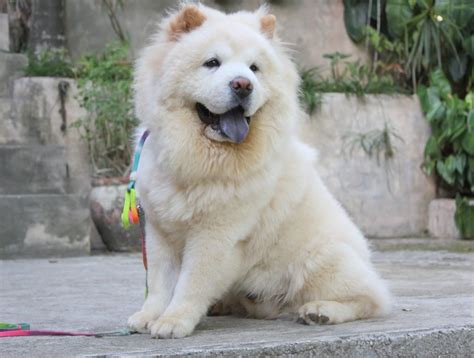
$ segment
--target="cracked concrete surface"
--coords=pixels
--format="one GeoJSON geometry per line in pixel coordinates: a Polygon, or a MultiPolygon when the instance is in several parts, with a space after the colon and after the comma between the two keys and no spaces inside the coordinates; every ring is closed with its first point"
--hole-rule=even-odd
{"type": "MultiPolygon", "coordinates": [[[[188,355],[205,356],[273,356],[368,357],[416,356],[421,357],[468,357],[474,355],[474,274],[474,253],[449,253],[445,251],[396,251],[375,253],[374,260],[382,276],[387,279],[396,298],[394,311],[389,317],[329,326],[303,326],[287,320],[267,321],[225,317],[205,318],[191,337],[178,340],[155,340],[146,335],[101,338],[79,337],[24,337],[0,339],[1,357],[37,357],[98,356],[102,357],[133,356],[155,357],[188,355]]],[[[0,261],[0,320],[10,322],[30,322],[33,328],[84,331],[107,331],[124,327],[128,316],[140,308],[143,298],[143,271],[139,255],[129,254],[57,259],[8,260],[0,261]]]]}

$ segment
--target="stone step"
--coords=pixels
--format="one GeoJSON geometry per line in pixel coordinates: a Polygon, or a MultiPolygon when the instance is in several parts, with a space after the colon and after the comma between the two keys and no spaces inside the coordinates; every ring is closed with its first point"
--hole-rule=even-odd
{"type": "Polygon", "coordinates": [[[20,141],[19,133],[12,118],[12,101],[10,97],[0,97],[0,145],[2,144],[15,143],[20,141]]]}
{"type": "Polygon", "coordinates": [[[22,54],[8,53],[0,51],[0,97],[6,97],[11,95],[11,90],[13,87],[13,81],[23,75],[23,71],[26,66],[28,61],[26,56],[22,54]]]}
{"type": "Polygon", "coordinates": [[[89,235],[91,223],[87,197],[76,195],[67,195],[47,194],[45,195],[0,195],[0,211],[2,215],[0,221],[0,231],[1,235],[0,246],[0,258],[63,256],[90,254],[90,242],[89,235]]]}
{"type": "Polygon", "coordinates": [[[68,190],[68,170],[66,158],[66,151],[64,146],[52,145],[0,145],[0,165],[2,169],[0,176],[0,194],[35,194],[39,193],[60,194],[65,194],[68,190]]]}
{"type": "MultiPolygon", "coordinates": [[[[2,123],[2,124],[6,121],[11,119],[11,106],[12,102],[10,98],[8,97],[0,97],[0,123],[2,123]]],[[[2,135],[2,129],[0,129],[0,135],[2,135]]]]}
{"type": "Polygon", "coordinates": [[[8,14],[2,13],[0,13],[0,51],[9,51],[9,27],[8,14]]]}
{"type": "Polygon", "coordinates": [[[71,128],[71,124],[86,116],[86,112],[80,107],[77,101],[77,90],[74,80],[67,78],[35,77],[23,77],[14,81],[13,88],[12,116],[14,120],[17,133],[15,143],[58,144],[65,145],[72,141],[78,145],[84,144],[77,129],[71,128]],[[62,102],[64,106],[64,113],[62,109],[62,102]]]}
{"type": "Polygon", "coordinates": [[[449,239],[453,240],[460,239],[460,233],[457,227],[454,219],[456,210],[456,204],[455,199],[435,199],[430,202],[428,213],[428,231],[431,237],[439,239],[449,239]]]}
{"type": "Polygon", "coordinates": [[[11,99],[7,97],[0,97],[0,144],[6,143],[9,139],[11,130],[12,123],[11,118],[11,99]]]}
{"type": "Polygon", "coordinates": [[[5,126],[0,126],[0,144],[31,145],[57,145],[66,147],[66,160],[69,170],[69,192],[88,192],[90,188],[90,163],[86,142],[82,139],[78,130],[71,127],[72,123],[86,116],[86,112],[80,107],[76,99],[77,91],[74,80],[64,78],[33,77],[25,77],[14,80],[13,85],[10,119],[5,126]],[[65,97],[61,101],[60,88],[65,90],[65,97]],[[63,113],[61,103],[64,103],[63,113]]]}

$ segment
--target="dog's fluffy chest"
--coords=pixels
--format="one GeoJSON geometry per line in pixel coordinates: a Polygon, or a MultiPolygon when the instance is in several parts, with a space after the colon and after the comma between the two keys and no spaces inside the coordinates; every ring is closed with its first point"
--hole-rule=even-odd
{"type": "Polygon", "coordinates": [[[203,221],[216,220],[225,215],[229,215],[233,212],[241,211],[243,207],[248,207],[247,214],[256,218],[258,212],[270,199],[275,180],[273,176],[266,181],[267,186],[255,185],[262,181],[250,180],[246,182],[222,181],[205,181],[191,185],[179,185],[173,178],[162,173],[155,172],[154,175],[148,176],[153,180],[148,180],[138,183],[140,199],[143,204],[147,218],[152,220],[169,236],[180,236],[185,238],[190,230],[200,225],[203,221]]]}

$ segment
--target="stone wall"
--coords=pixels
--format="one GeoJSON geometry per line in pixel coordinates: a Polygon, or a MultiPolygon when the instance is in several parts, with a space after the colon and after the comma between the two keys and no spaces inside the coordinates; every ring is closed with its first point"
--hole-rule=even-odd
{"type": "MultiPolygon", "coordinates": [[[[277,28],[280,36],[294,52],[296,62],[303,67],[310,67],[322,65],[327,66],[327,61],[322,58],[323,54],[337,51],[352,54],[354,59],[359,58],[365,58],[364,50],[355,46],[346,34],[343,19],[343,0],[288,0],[271,2],[269,10],[277,16],[277,28]]],[[[76,59],[85,53],[102,50],[107,42],[116,39],[105,10],[97,0],[66,0],[66,28],[67,46],[72,56],[76,59]]],[[[155,31],[158,20],[162,17],[166,10],[177,6],[178,0],[126,0],[123,11],[118,11],[120,21],[131,42],[133,57],[145,46],[148,38],[155,31]]],[[[255,10],[263,2],[258,0],[214,1],[209,0],[201,2],[224,11],[255,10]]]]}
{"type": "Polygon", "coordinates": [[[325,94],[321,108],[310,118],[303,123],[304,138],[319,150],[318,170],[331,191],[339,200],[367,236],[375,237],[397,237],[426,235],[429,203],[435,196],[435,186],[433,180],[425,175],[420,168],[423,161],[423,152],[430,130],[421,112],[417,97],[401,96],[369,95],[359,98],[342,94],[325,94]],[[362,148],[361,141],[363,137],[366,148],[380,140],[386,126],[388,129],[390,141],[393,151],[393,158],[385,159],[386,150],[380,150],[378,160],[376,149],[370,157],[362,148]]]}
{"type": "MultiPolygon", "coordinates": [[[[85,144],[80,138],[76,129],[70,127],[71,123],[85,115],[84,110],[80,108],[76,99],[77,91],[73,80],[60,78],[16,78],[15,71],[8,71],[9,76],[3,76],[0,70],[0,77],[9,79],[5,83],[7,96],[0,96],[0,104],[8,109],[0,111],[0,161],[2,165],[0,176],[0,210],[3,214],[0,223],[0,257],[14,258],[22,256],[66,256],[90,253],[90,236],[91,222],[89,212],[88,197],[90,190],[90,167],[85,144]],[[67,90],[64,99],[64,119],[61,113],[60,87],[67,90]]],[[[8,57],[7,69],[26,62],[24,55],[4,53],[1,57],[8,57]]]]}
{"type": "Polygon", "coordinates": [[[79,131],[71,126],[76,121],[86,116],[86,111],[80,107],[77,98],[77,90],[75,82],[71,79],[42,77],[25,77],[15,81],[13,87],[13,109],[12,117],[15,121],[13,133],[8,136],[12,139],[18,138],[29,143],[42,145],[49,144],[63,146],[65,150],[65,159],[67,163],[67,192],[88,193],[91,187],[90,182],[91,170],[85,142],[81,139],[79,131]],[[65,92],[64,105],[64,119],[61,113],[60,86],[64,87],[65,92]]]}
{"type": "Polygon", "coordinates": [[[8,51],[9,49],[9,34],[8,19],[8,15],[3,13],[0,13],[0,51],[8,51]]]}

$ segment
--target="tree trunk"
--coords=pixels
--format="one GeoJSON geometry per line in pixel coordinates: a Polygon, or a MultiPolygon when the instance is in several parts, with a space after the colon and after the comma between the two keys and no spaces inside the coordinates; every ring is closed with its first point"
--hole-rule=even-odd
{"type": "Polygon", "coordinates": [[[63,48],[65,44],[65,21],[64,0],[32,0],[32,6],[31,29],[28,44],[28,49],[37,53],[44,49],[57,48],[55,49],[63,48]]]}
{"type": "Polygon", "coordinates": [[[9,26],[10,48],[10,52],[18,53],[23,51],[27,48],[31,14],[31,0],[9,0],[7,5],[8,13],[9,26]]]}

